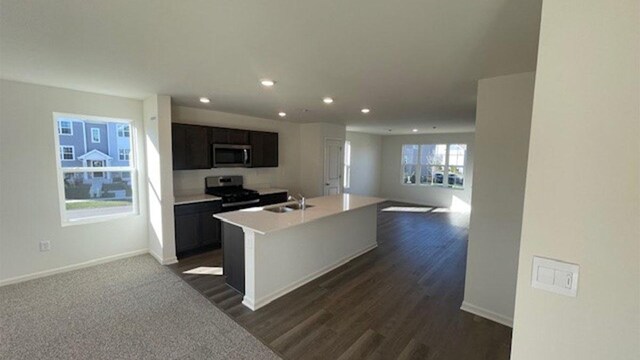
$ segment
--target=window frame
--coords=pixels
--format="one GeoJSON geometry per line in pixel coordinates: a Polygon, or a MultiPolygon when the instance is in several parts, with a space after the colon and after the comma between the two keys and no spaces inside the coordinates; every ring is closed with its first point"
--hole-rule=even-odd
{"type": "Polygon", "coordinates": [[[413,186],[432,187],[453,190],[465,190],[467,185],[466,181],[463,180],[463,187],[450,186],[448,182],[449,172],[449,168],[452,166],[457,166],[465,169],[467,168],[468,150],[468,144],[464,142],[459,142],[449,143],[445,142],[443,143],[425,143],[421,144],[417,143],[412,143],[402,144],[400,151],[400,183],[405,186],[413,186]],[[421,166],[435,166],[427,164],[423,165],[421,162],[423,147],[426,145],[445,145],[446,147],[445,158],[444,165],[436,165],[444,167],[443,176],[443,184],[432,184],[426,183],[424,184],[420,182],[421,166]],[[450,149],[452,145],[465,145],[464,161],[462,166],[449,164],[450,158],[450,149]],[[416,164],[404,164],[404,150],[405,146],[418,146],[418,155],[416,164]],[[404,169],[405,165],[416,165],[416,183],[404,183],[404,169]]]}
{"type": "Polygon", "coordinates": [[[131,156],[131,149],[118,148],[118,160],[121,161],[132,161],[130,160],[131,156]],[[123,158],[123,154],[121,153],[124,151],[126,151],[125,156],[127,158],[123,158]]]}
{"type": "MultiPolygon", "coordinates": [[[[55,129],[58,125],[59,118],[77,118],[87,122],[112,123],[119,123],[129,125],[130,133],[130,143],[129,166],[115,166],[101,167],[100,172],[129,172],[131,185],[132,199],[132,211],[114,214],[90,216],[71,220],[68,216],[66,208],[66,199],[64,183],[64,174],[71,173],[96,172],[96,168],[80,166],[78,167],[62,167],[61,154],[61,148],[59,136],[64,134],[59,134],[58,131],[53,131],[55,144],[55,157],[57,172],[58,200],[60,213],[61,225],[62,227],[101,222],[132,216],[138,216],[140,213],[139,195],[138,169],[139,165],[137,161],[137,141],[135,121],[131,119],[116,118],[65,113],[53,112],[52,116],[55,129]]],[[[76,156],[74,147],[74,158],[76,156]]]]}
{"type": "Polygon", "coordinates": [[[343,188],[346,190],[350,189],[351,171],[351,153],[352,149],[350,141],[346,140],[344,147],[343,171],[344,175],[343,180],[343,188]]]}
{"type": "Polygon", "coordinates": [[[59,160],[62,161],[74,161],[76,160],[75,151],[75,146],[73,145],[60,145],[59,148],[59,160]],[[65,159],[64,156],[64,152],[63,148],[71,148],[72,159],[65,159]]]}
{"type": "Polygon", "coordinates": [[[130,138],[131,136],[131,127],[127,125],[122,124],[118,124],[116,128],[116,133],[118,138],[130,138]],[[128,131],[125,131],[125,127],[126,129],[128,126],[128,131]],[[122,136],[121,134],[122,131],[122,136]]]}
{"type": "Polygon", "coordinates": [[[73,136],[73,121],[71,120],[57,120],[56,124],[57,130],[57,135],[68,136],[73,136]],[[69,124],[70,133],[63,133],[62,130],[63,127],[60,125],[64,122],[68,122],[69,124]]]}
{"type": "Polygon", "coordinates": [[[100,129],[96,127],[92,127],[91,129],[90,127],[90,134],[91,142],[94,143],[101,143],[101,133],[100,129]],[[97,134],[97,141],[93,136],[97,134]]]}

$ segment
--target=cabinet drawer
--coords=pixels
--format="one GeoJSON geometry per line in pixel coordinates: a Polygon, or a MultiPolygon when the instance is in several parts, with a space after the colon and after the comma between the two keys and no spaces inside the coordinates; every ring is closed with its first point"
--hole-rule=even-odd
{"type": "Polygon", "coordinates": [[[174,206],[174,212],[175,216],[194,214],[205,212],[220,212],[222,208],[220,199],[219,200],[211,201],[195,203],[191,204],[177,205],[174,206]]]}
{"type": "Polygon", "coordinates": [[[275,204],[282,203],[287,201],[287,192],[281,192],[283,193],[278,193],[265,195],[261,195],[260,198],[260,205],[263,206],[275,204]]]}

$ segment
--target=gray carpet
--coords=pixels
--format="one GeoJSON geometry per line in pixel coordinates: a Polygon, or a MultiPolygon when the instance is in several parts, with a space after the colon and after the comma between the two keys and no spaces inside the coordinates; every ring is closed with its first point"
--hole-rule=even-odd
{"type": "Polygon", "coordinates": [[[280,359],[276,354],[232,320],[169,270],[159,265],[149,254],[106,264],[8,286],[0,287],[0,359],[280,359]]]}

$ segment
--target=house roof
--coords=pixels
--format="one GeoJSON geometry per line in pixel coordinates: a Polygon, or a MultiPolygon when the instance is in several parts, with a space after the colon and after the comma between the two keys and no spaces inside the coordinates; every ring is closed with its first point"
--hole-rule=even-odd
{"type": "Polygon", "coordinates": [[[94,149],[78,157],[79,160],[112,160],[113,158],[106,154],[98,150],[94,149]]]}

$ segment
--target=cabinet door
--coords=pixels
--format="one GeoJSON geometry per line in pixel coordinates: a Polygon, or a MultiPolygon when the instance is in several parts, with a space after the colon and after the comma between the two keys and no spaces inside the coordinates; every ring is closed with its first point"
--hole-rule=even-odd
{"type": "Polygon", "coordinates": [[[187,215],[175,216],[176,251],[178,253],[179,253],[197,248],[200,244],[200,218],[199,214],[191,214],[187,215]]]}
{"type": "Polygon", "coordinates": [[[201,245],[219,245],[221,242],[221,225],[220,221],[212,216],[220,211],[208,211],[206,212],[200,213],[201,235],[201,245]]]}
{"type": "Polygon", "coordinates": [[[228,144],[229,142],[229,129],[215,127],[211,129],[211,140],[212,144],[228,144]]]}
{"type": "Polygon", "coordinates": [[[179,124],[172,124],[172,138],[173,166],[174,170],[201,169],[207,169],[212,167],[210,143],[209,138],[209,129],[206,127],[193,125],[179,124]]]}
{"type": "Polygon", "coordinates": [[[249,131],[245,130],[233,129],[227,129],[228,131],[228,142],[229,144],[240,145],[245,145],[249,144],[249,131]]]}
{"type": "Polygon", "coordinates": [[[286,192],[282,192],[282,193],[263,195],[260,196],[260,206],[265,206],[269,205],[282,203],[286,202],[288,197],[286,192]]]}
{"type": "Polygon", "coordinates": [[[279,163],[279,158],[278,145],[279,147],[278,138],[278,133],[267,133],[264,135],[263,156],[263,166],[268,167],[278,167],[279,163]]]}
{"type": "Polygon", "coordinates": [[[263,151],[265,136],[263,136],[267,133],[255,131],[250,131],[250,144],[252,147],[252,167],[264,167],[264,151],[263,151]]]}
{"type": "Polygon", "coordinates": [[[187,159],[187,164],[189,169],[208,169],[212,167],[211,156],[211,149],[209,145],[209,129],[206,127],[189,125],[186,129],[186,143],[187,149],[186,153],[187,159]]]}
{"type": "Polygon", "coordinates": [[[252,146],[252,167],[278,167],[278,134],[266,132],[252,131],[250,134],[250,143],[252,146]]]}
{"type": "Polygon", "coordinates": [[[245,265],[244,242],[244,233],[241,228],[227,223],[222,223],[223,249],[223,271],[226,277],[227,284],[244,294],[245,290],[245,265]]]}
{"type": "Polygon", "coordinates": [[[178,124],[172,124],[172,146],[173,168],[175,170],[181,170],[188,169],[186,153],[187,149],[186,142],[186,127],[182,125],[178,124]]]}

